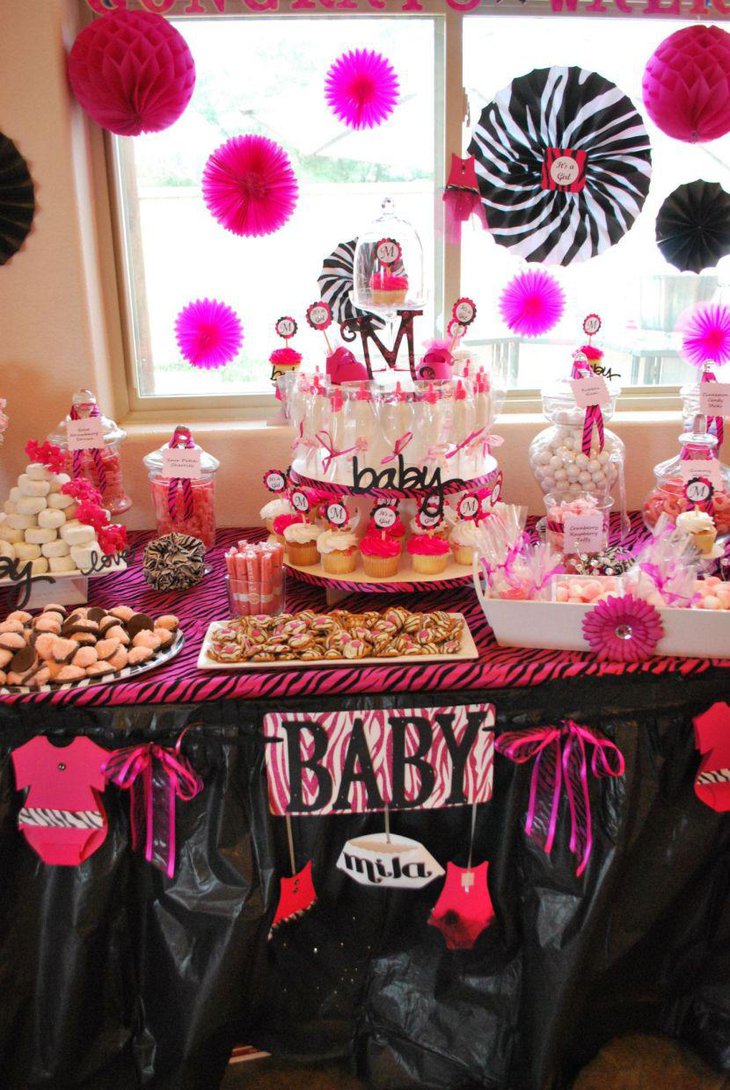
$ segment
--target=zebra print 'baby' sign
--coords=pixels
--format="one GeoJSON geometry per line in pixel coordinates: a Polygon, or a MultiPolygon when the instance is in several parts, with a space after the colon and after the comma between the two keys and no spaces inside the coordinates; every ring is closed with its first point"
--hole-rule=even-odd
{"type": "Polygon", "coordinates": [[[331,712],[319,714],[295,713],[271,713],[263,717],[270,807],[276,815],[297,814],[358,813],[385,809],[426,809],[485,802],[492,795],[495,707],[488,703],[453,707],[331,712]]]}

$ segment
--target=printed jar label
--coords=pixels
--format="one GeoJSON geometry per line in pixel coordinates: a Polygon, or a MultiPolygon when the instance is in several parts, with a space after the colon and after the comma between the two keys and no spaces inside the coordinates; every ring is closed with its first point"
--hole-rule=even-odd
{"type": "Polygon", "coordinates": [[[601,512],[597,511],[581,515],[566,515],[564,522],[564,543],[563,550],[567,553],[592,553],[599,552],[607,546],[607,536],[604,524],[604,517],[601,512]]]}
{"type": "Polygon", "coordinates": [[[163,466],[162,470],[163,476],[167,478],[201,479],[201,450],[197,448],[184,448],[166,448],[163,452],[163,466]]]}
{"type": "Polygon", "coordinates": [[[700,384],[700,412],[707,416],[730,417],[730,383],[716,383],[708,382],[700,384]]]}
{"type": "Polygon", "coordinates": [[[75,451],[105,447],[103,425],[100,417],[91,417],[77,420],[70,420],[66,422],[66,428],[69,451],[75,451]]]}
{"type": "Polygon", "coordinates": [[[586,408],[597,405],[602,406],[610,403],[610,393],[605,381],[601,376],[595,375],[570,380],[576,403],[579,408],[586,408]]]}

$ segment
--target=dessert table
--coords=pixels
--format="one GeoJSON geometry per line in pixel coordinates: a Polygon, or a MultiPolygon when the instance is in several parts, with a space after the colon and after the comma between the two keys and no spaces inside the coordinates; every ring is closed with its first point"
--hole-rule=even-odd
{"type": "MultiPolygon", "coordinates": [[[[726,819],[699,802],[693,788],[699,760],[691,720],[727,695],[730,661],[656,659],[624,667],[579,653],[499,648],[470,588],[391,598],[414,609],[462,611],[479,650],[479,659],[455,663],[323,666],[240,673],[202,673],[195,664],[207,624],[228,614],[222,553],[242,532],[220,531],[208,576],[188,593],[157,594],[145,586],[138,557],[128,571],[90,583],[90,601],[178,615],[187,641],[177,659],[135,680],[47,694],[1,696],[0,845],[4,868],[0,905],[0,1068],[4,1090],[131,1090],[211,1090],[220,1082],[231,1046],[242,1040],[296,1060],[350,1057],[375,1088],[559,1090],[609,1038],[630,1029],[657,1030],[680,1036],[718,1065],[730,1068],[730,897],[727,878],[730,832],[726,819]],[[297,869],[312,860],[317,901],[269,934],[281,877],[292,874],[285,820],[268,812],[262,727],[264,713],[462,705],[493,702],[497,733],[572,719],[603,731],[623,751],[625,777],[591,781],[593,849],[586,873],[577,878],[563,809],[551,856],[523,833],[531,768],[496,758],[493,798],[477,811],[473,843],[474,862],[489,859],[489,888],[497,917],[468,950],[449,950],[428,916],[438,896],[438,883],[407,891],[360,886],[334,867],[344,841],[383,828],[379,813],[296,817],[290,822],[297,869]],[[78,867],[48,866],[30,849],[16,829],[19,804],[9,753],[38,733],[60,746],[83,734],[108,750],[152,740],[171,746],[187,726],[183,749],[204,784],[201,794],[177,805],[176,870],[171,879],[130,849],[129,798],[114,786],[102,794],[109,832],[100,848],[78,867]]],[[[467,861],[472,815],[470,807],[392,812],[392,830],[421,841],[442,864],[467,861]]],[[[325,608],[322,588],[288,580],[287,609],[325,608]]],[[[366,599],[352,595],[338,606],[363,609],[366,599]]],[[[150,535],[131,535],[138,551],[150,535]]]]}

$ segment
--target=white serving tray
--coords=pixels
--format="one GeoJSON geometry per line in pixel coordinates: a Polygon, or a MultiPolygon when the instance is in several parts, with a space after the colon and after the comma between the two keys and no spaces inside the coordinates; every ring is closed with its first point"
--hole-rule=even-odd
{"type": "MultiPolygon", "coordinates": [[[[595,605],[588,604],[511,600],[491,598],[486,596],[476,574],[475,585],[485,615],[499,645],[565,650],[592,651],[582,634],[582,620],[595,605]]],[[[730,611],[721,611],[669,608],[659,608],[665,635],[657,644],[655,654],[660,655],[705,658],[730,658],[730,611]]]]}
{"type": "Polygon", "coordinates": [[[213,622],[206,631],[197,664],[198,669],[206,671],[251,671],[255,672],[299,668],[359,667],[364,666],[383,665],[423,664],[447,661],[451,662],[473,660],[480,656],[466,621],[462,614],[450,612],[449,617],[460,619],[463,623],[461,647],[458,652],[429,655],[407,655],[387,657],[365,657],[357,659],[325,659],[309,661],[293,660],[270,662],[221,663],[209,656],[208,650],[211,645],[211,637],[213,632],[230,621],[213,622]]]}

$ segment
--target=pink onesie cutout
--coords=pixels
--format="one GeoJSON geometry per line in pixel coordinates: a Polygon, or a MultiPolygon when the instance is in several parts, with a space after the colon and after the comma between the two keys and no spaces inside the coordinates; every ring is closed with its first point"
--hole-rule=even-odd
{"type": "Polygon", "coordinates": [[[447,862],[447,872],[443,887],[437,902],[432,911],[428,922],[443,933],[448,950],[471,949],[479,936],[493,920],[494,912],[487,883],[488,861],[475,867],[462,868],[451,862],[447,862]]]}
{"type": "Polygon", "coordinates": [[[730,706],[724,702],[716,702],[701,715],[694,719],[695,741],[697,747],[704,756],[695,781],[695,793],[706,805],[719,812],[730,811],[730,706]]]}
{"type": "Polygon", "coordinates": [[[17,790],[29,788],[18,818],[18,825],[26,840],[46,864],[75,866],[87,859],[104,841],[108,828],[107,818],[99,795],[106,785],[105,778],[99,769],[109,753],[85,737],[78,737],[69,745],[61,747],[51,744],[45,736],[37,736],[12,752],[17,790]]]}

